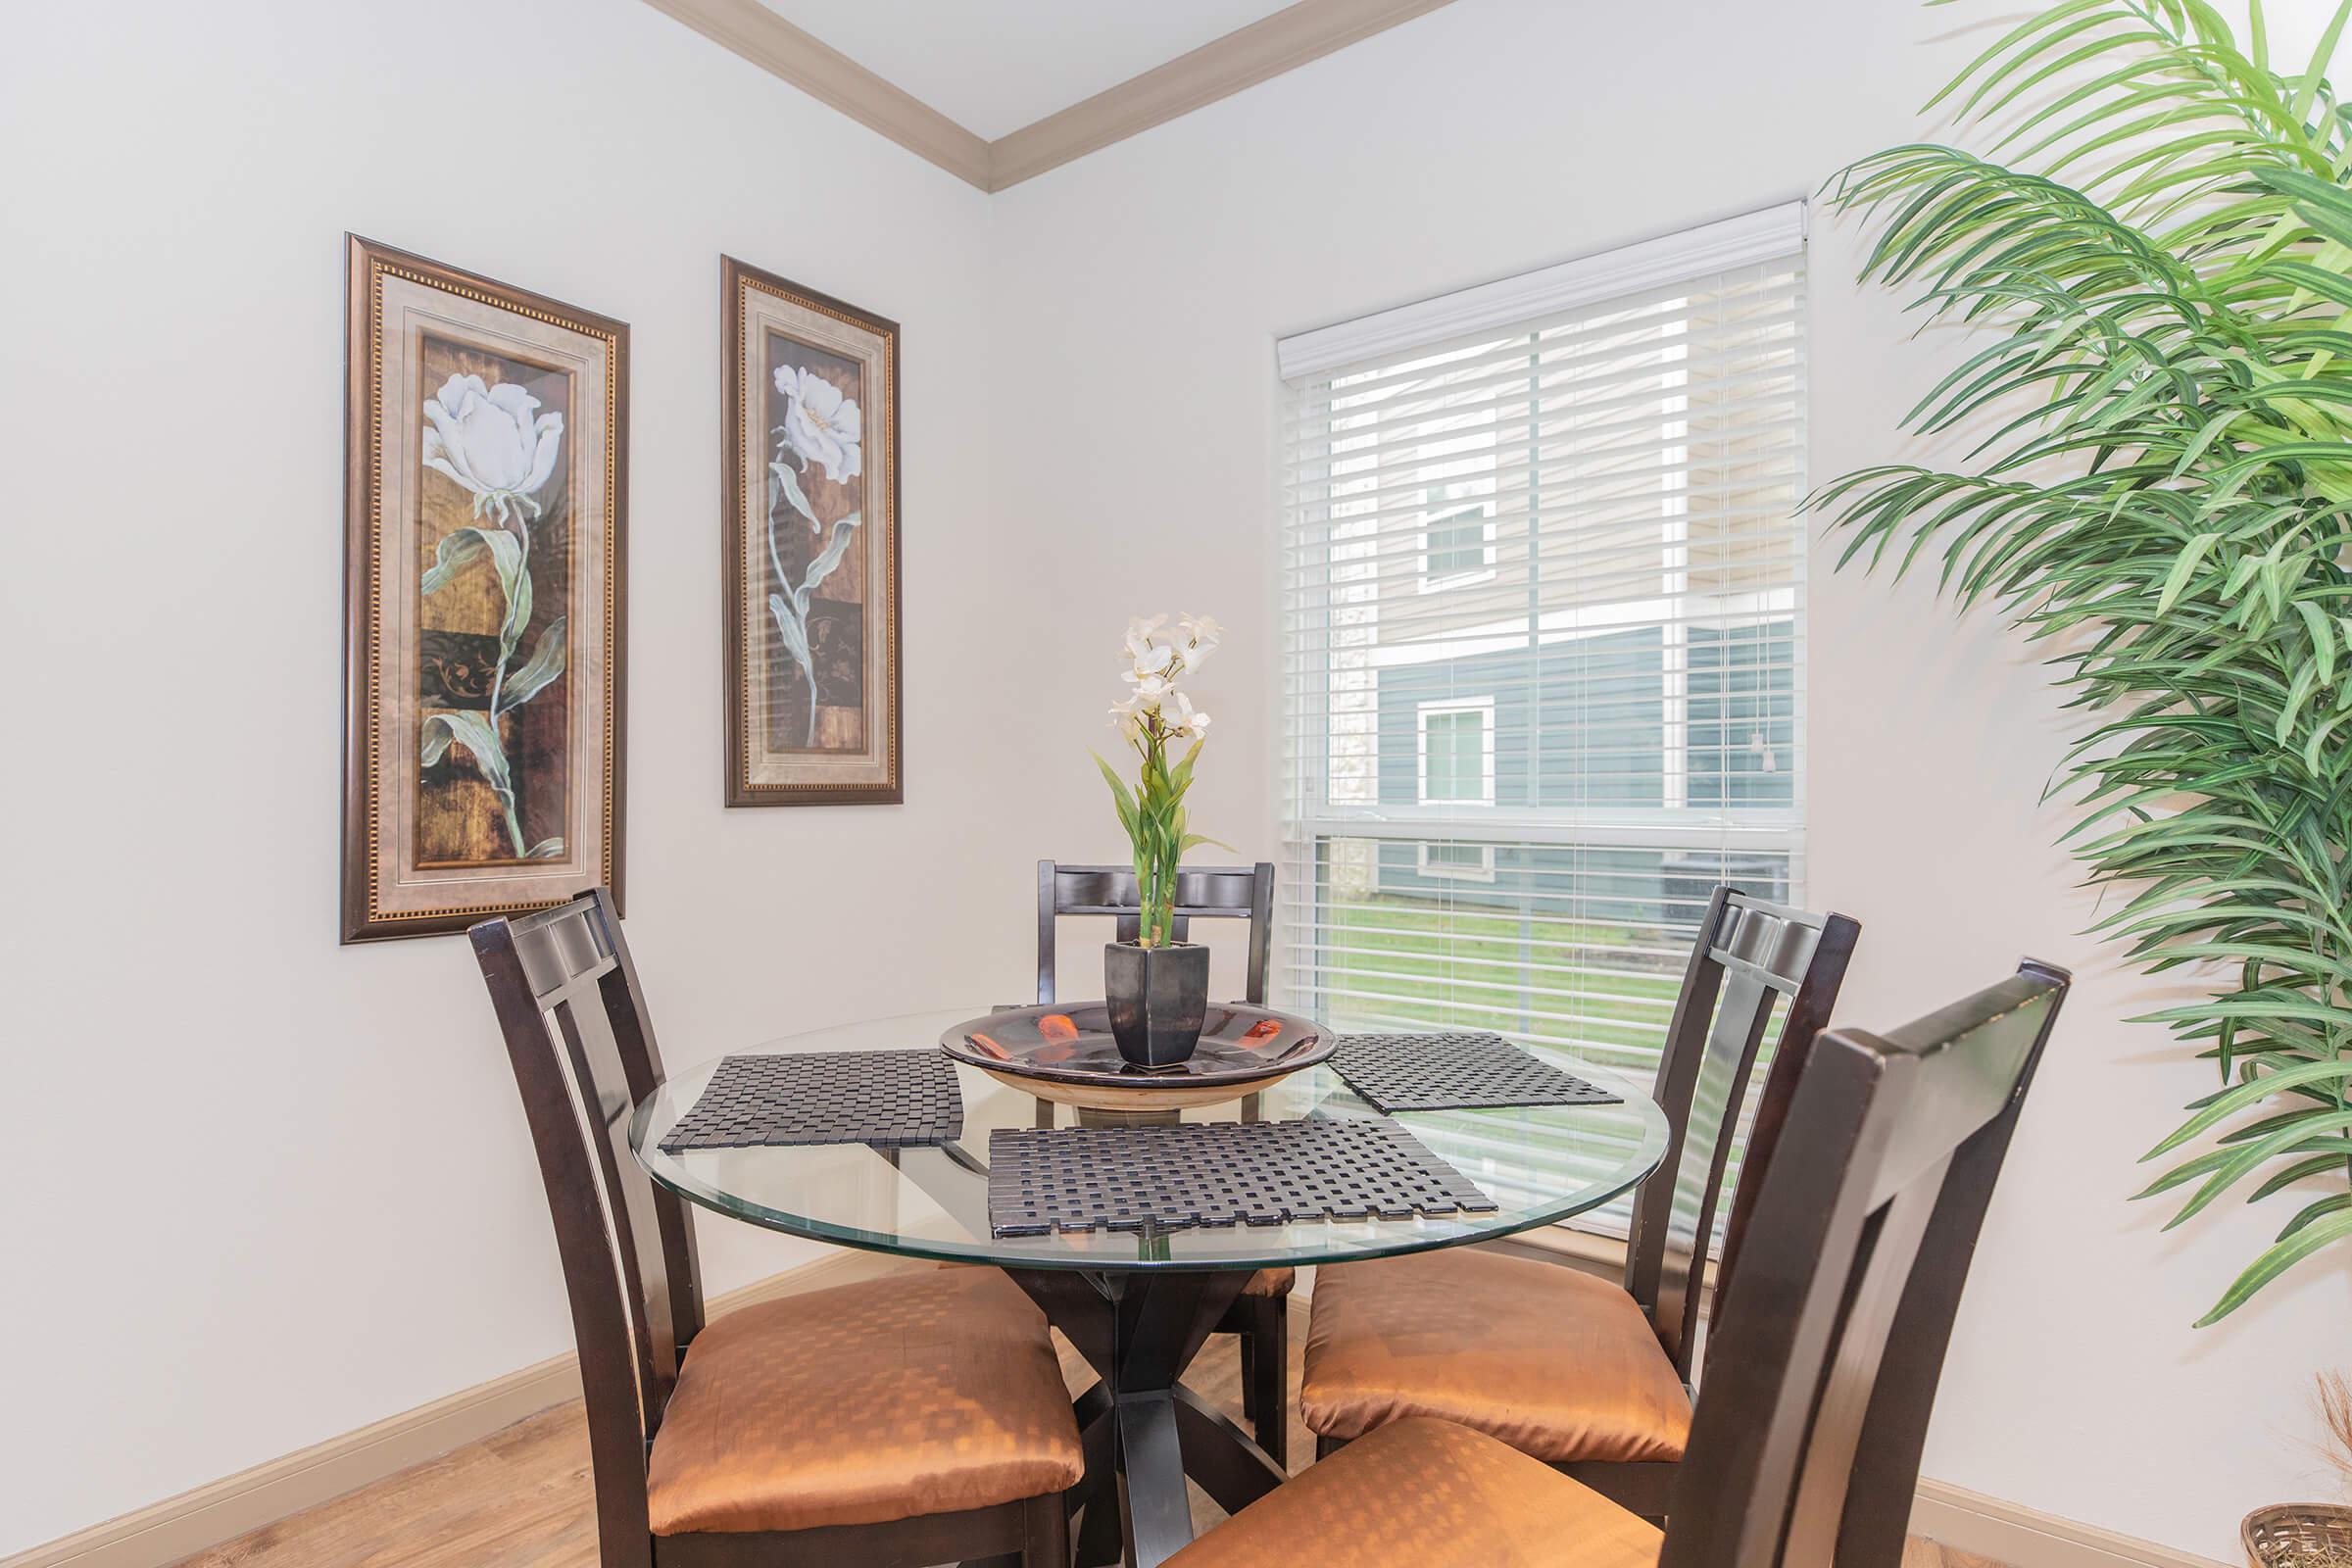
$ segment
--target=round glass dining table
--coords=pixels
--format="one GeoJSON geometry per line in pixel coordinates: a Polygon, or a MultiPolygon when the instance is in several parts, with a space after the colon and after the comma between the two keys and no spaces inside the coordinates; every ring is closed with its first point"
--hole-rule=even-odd
{"type": "MultiPolygon", "coordinates": [[[[994,1131],[1040,1126],[1041,1100],[972,1066],[954,1065],[963,1104],[962,1136],[949,1144],[888,1148],[852,1143],[663,1150],[661,1142],[694,1105],[719,1064],[715,1059],[673,1075],[635,1109],[630,1142],[653,1179],[704,1208],[778,1232],[879,1252],[1001,1268],[1026,1291],[1102,1379],[1074,1403],[1088,1457],[1080,1561],[1099,1560],[1116,1541],[1128,1562],[1152,1568],[1193,1539],[1186,1476],[1231,1513],[1280,1484],[1284,1472],[1233,1420],[1182,1384],[1183,1372],[1255,1269],[1349,1262],[1500,1237],[1586,1213],[1627,1193],[1661,1162],[1669,1134],[1663,1114],[1644,1090],[1602,1068],[1522,1041],[1538,1055],[1620,1096],[1620,1103],[1398,1112],[1394,1119],[1495,1201],[1493,1211],[999,1237],[990,1228],[988,1146],[994,1131]]],[[[1325,1064],[1298,1071],[1248,1101],[1180,1111],[1183,1120],[1375,1119],[1384,1116],[1325,1064]]],[[[992,1010],[982,1005],[866,1020],[788,1036],[752,1048],[759,1054],[871,1052],[934,1048],[944,1030],[992,1010]]]]}

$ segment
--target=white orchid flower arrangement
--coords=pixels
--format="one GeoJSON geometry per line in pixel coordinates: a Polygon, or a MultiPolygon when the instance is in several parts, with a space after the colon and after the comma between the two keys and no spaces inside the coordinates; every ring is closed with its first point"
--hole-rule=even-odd
{"type": "Polygon", "coordinates": [[[1168,945],[1173,939],[1173,912],[1179,862],[1186,852],[1204,843],[1230,848],[1207,836],[1187,832],[1184,800],[1211,720],[1178,685],[1215,653],[1222,631],[1212,617],[1184,615],[1170,631],[1164,614],[1132,621],[1125,640],[1127,696],[1110,709],[1111,721],[1139,756],[1138,782],[1131,788],[1098,753],[1095,758],[1112,792],[1119,818],[1131,842],[1141,908],[1139,944],[1148,948],[1168,945]],[[1175,763],[1169,762],[1170,746],[1191,742],[1175,763]]]}
{"type": "Polygon", "coordinates": [[[551,685],[564,670],[567,617],[556,616],[544,628],[521,665],[513,663],[532,614],[531,521],[545,515],[538,493],[555,473],[564,427],[560,413],[539,414],[540,400],[516,383],[488,384],[477,374],[452,375],[423,405],[422,466],[449,477],[471,495],[473,523],[441,538],[434,563],[422,575],[420,592],[432,595],[476,562],[487,562],[498,579],[505,606],[498,634],[498,656],[485,709],[435,711],[421,725],[420,766],[433,767],[456,746],[469,755],[501,804],[514,854],[526,860],[559,858],[564,853],[561,835],[526,845],[501,719],[551,685]]]}
{"type": "Polygon", "coordinates": [[[809,687],[807,744],[814,745],[818,693],[808,616],[815,590],[841,563],[863,519],[860,508],[831,522],[830,536],[797,580],[785,569],[775,532],[787,507],[807,521],[812,535],[823,536],[827,530],[800,481],[812,466],[821,466],[830,481],[843,484],[861,473],[862,421],[858,404],[821,374],[802,367],[783,366],[774,370],[774,386],[787,403],[784,423],[775,428],[776,450],[771,464],[766,541],[776,583],[766,599],[781,642],[809,687]]]}

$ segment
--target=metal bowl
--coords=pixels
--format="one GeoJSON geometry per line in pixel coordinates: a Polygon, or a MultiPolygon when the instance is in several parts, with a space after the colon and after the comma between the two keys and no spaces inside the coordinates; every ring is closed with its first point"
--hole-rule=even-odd
{"type": "Polygon", "coordinates": [[[1325,1061],[1336,1048],[1338,1036],[1309,1020],[1246,1004],[1209,1004],[1198,1048],[1186,1061],[1150,1069],[1129,1064],[1120,1056],[1102,1002],[1013,1007],[962,1022],[941,1034],[940,1047],[949,1056],[1041,1099],[1101,1110],[1155,1111],[1217,1103],[1259,1092],[1290,1073],[1325,1061]]]}

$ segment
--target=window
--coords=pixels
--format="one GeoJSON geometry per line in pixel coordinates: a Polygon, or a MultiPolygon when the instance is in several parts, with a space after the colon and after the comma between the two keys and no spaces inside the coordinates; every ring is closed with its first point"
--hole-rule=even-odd
{"type": "Polygon", "coordinates": [[[1419,804],[1493,806],[1494,802],[1494,714],[1492,698],[1471,702],[1432,702],[1419,706],[1420,734],[1419,804]]]}
{"type": "MultiPolygon", "coordinates": [[[[1433,702],[1421,704],[1418,712],[1420,732],[1418,804],[1492,808],[1495,800],[1494,706],[1491,698],[1460,702],[1433,702]]],[[[1419,845],[1414,866],[1420,876],[1493,881],[1496,873],[1493,845],[1473,842],[1426,842],[1419,845]]]]}
{"type": "Polygon", "coordinates": [[[1801,209],[1782,209],[1283,341],[1279,350],[1287,389],[1281,551],[1285,842],[1276,977],[1283,996],[1341,1029],[1484,1028],[1569,1050],[1644,1079],[1652,1072],[1698,917],[1718,880],[1781,901],[1801,902],[1803,876],[1804,421],[1804,273],[1801,209]]]}
{"type": "MultiPolygon", "coordinates": [[[[1451,483],[1434,488],[1429,495],[1430,519],[1423,533],[1420,591],[1439,592],[1492,578],[1494,562],[1492,502],[1471,499],[1481,492],[1476,483],[1451,483]]],[[[1486,493],[1492,493],[1492,480],[1484,486],[1486,493]]]]}

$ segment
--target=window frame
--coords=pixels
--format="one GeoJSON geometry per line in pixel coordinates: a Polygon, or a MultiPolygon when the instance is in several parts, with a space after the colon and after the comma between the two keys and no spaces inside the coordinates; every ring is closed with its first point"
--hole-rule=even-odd
{"type": "Polygon", "coordinates": [[[1492,694],[1478,697],[1427,699],[1415,704],[1416,768],[1415,805],[1422,807],[1461,808],[1474,806],[1491,809],[1496,805],[1496,733],[1494,700],[1492,694]],[[1448,797],[1434,800],[1430,794],[1431,750],[1429,721],[1436,717],[1474,714],[1480,718],[1480,794],[1475,797],[1448,797]]]}
{"type": "MultiPolygon", "coordinates": [[[[1494,696],[1431,699],[1417,703],[1414,715],[1416,756],[1416,807],[1453,813],[1472,807],[1492,811],[1496,803],[1496,726],[1494,696]],[[1432,800],[1429,791],[1432,718],[1472,714],[1479,716],[1480,796],[1432,800]]],[[[1458,847],[1466,842],[1482,852],[1479,862],[1470,866],[1431,860],[1429,841],[1415,843],[1415,870],[1418,877],[1488,883],[1496,881],[1495,845],[1451,838],[1443,842],[1458,847]]]]}
{"type": "Polygon", "coordinates": [[[1431,859],[1432,840],[1416,841],[1416,874],[1421,877],[1493,884],[1497,881],[1496,845],[1458,839],[1434,841],[1450,849],[1470,848],[1479,851],[1481,858],[1477,864],[1461,864],[1431,859]]]}
{"type": "MultiPolygon", "coordinates": [[[[1275,996],[1303,1009],[1334,1008],[1335,1028],[1490,1028],[1616,1068],[1662,1044],[1669,998],[1653,1001],[1646,981],[1680,959],[1655,939],[1679,917],[1636,906],[1652,897],[1682,908],[1692,876],[1777,876],[1788,901],[1802,904],[1807,880],[1809,540],[1796,511],[1739,492],[1804,488],[1811,352],[1801,211],[1682,234],[1281,341],[1276,358],[1286,385],[1282,523],[1274,569],[1279,608],[1278,798],[1284,882],[1277,903],[1275,996]],[[1548,594],[1565,562],[1582,561],[1584,429],[1574,385],[1534,380],[1579,353],[1573,333],[1613,351],[1606,333],[1641,311],[1681,313],[1661,333],[1652,442],[1661,475],[1653,590],[1626,588],[1629,556],[1598,557],[1602,592],[1548,594]],[[1576,761],[1572,727],[1626,723],[1552,673],[1581,656],[1539,654],[1587,637],[1654,626],[1665,641],[1650,657],[1649,757],[1614,764],[1642,775],[1641,789],[1614,790],[1610,761],[1576,761]],[[1723,724],[1745,679],[1729,663],[1701,679],[1697,628],[1765,640],[1771,709],[1760,721],[1788,781],[1780,793],[1749,794],[1733,775],[1723,724]],[[1494,702],[1448,691],[1504,693],[1515,769],[1562,749],[1503,801],[1489,758],[1502,725],[1482,718],[1479,798],[1431,801],[1429,715],[1494,702]],[[1512,338],[1526,337],[1529,404],[1477,390],[1447,423],[1454,386],[1501,387],[1512,338]],[[1741,362],[1742,289],[1780,291],[1759,310],[1791,349],[1760,335],[1754,370],[1741,362]],[[1446,664],[1524,646],[1543,667],[1526,675],[1446,664]],[[1427,399],[1430,413],[1379,414],[1381,396],[1427,399]],[[1410,715],[1411,795],[1397,745],[1410,715]],[[1741,401],[1757,397],[1788,407],[1750,417],[1741,401]],[[1405,431],[1396,457],[1377,456],[1393,428],[1405,431]],[[1485,566],[1467,569],[1474,522],[1485,566]],[[1454,446],[1492,428],[1485,452],[1454,446]],[[1514,608],[1525,555],[1526,611],[1514,608]],[[1477,850],[1483,865],[1444,864],[1477,850]]],[[[1614,406],[1589,426],[1607,441],[1614,406]]],[[[1576,1224],[1616,1224],[1599,1210],[1576,1224]]]]}
{"type": "Polygon", "coordinates": [[[1428,516],[1420,529],[1417,591],[1423,594],[1439,593],[1493,581],[1496,575],[1496,533],[1494,496],[1472,493],[1468,484],[1445,483],[1430,489],[1424,511],[1435,514],[1439,508],[1451,508],[1442,516],[1428,516]],[[1434,566],[1435,558],[1442,554],[1465,553],[1474,548],[1480,557],[1478,564],[1443,569],[1434,566]],[[1433,541],[1442,530],[1453,529],[1467,533],[1474,524],[1479,534],[1476,545],[1452,544],[1440,548],[1433,541]],[[1464,492],[1448,497],[1447,490],[1464,492]]]}

